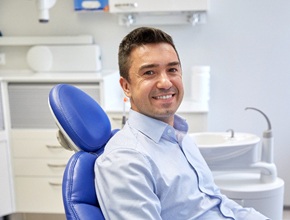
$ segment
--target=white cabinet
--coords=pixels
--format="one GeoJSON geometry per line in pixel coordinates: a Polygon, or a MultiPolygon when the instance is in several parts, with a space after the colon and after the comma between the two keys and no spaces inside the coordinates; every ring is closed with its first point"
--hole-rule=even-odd
{"type": "Polygon", "coordinates": [[[4,140],[0,140],[0,216],[8,215],[8,214],[12,213],[13,209],[13,185],[11,176],[12,176],[11,170],[11,166],[9,158],[10,158],[9,154],[8,143],[7,145],[7,140],[3,139],[4,140]]]}
{"type": "Polygon", "coordinates": [[[3,92],[3,88],[1,84],[0,85],[0,217],[11,213],[15,211],[14,204],[14,197],[13,176],[11,162],[11,157],[8,140],[8,133],[6,129],[5,131],[5,123],[4,116],[5,108],[3,108],[3,98],[2,96],[3,92]]]}
{"type": "Polygon", "coordinates": [[[194,25],[200,23],[205,23],[205,14],[208,8],[209,0],[157,0],[109,0],[109,9],[110,13],[114,13],[119,14],[119,24],[128,26],[133,25],[138,25],[163,24],[167,25],[178,24],[190,24],[194,25]]]}
{"type": "MultiPolygon", "coordinates": [[[[101,105],[106,104],[111,106],[110,102],[105,102],[105,91],[104,87],[108,87],[108,83],[106,77],[95,76],[89,77],[81,76],[72,78],[70,74],[63,77],[52,77],[48,78],[39,76],[22,78],[9,78],[2,80],[3,96],[6,122],[5,127],[8,131],[9,137],[8,142],[0,142],[0,175],[1,179],[0,184],[0,216],[8,214],[12,212],[23,213],[39,213],[60,214],[64,213],[62,198],[62,179],[64,170],[68,160],[73,153],[61,147],[57,140],[56,135],[57,127],[51,114],[48,105],[48,96],[51,89],[54,85],[61,83],[68,83],[76,86],[90,95],[101,105]],[[14,207],[6,207],[9,205],[14,207]]],[[[115,95],[111,100],[116,104],[115,95]]]]}
{"type": "Polygon", "coordinates": [[[153,0],[110,0],[109,3],[110,12],[116,13],[133,12],[171,12],[194,11],[203,11],[207,10],[208,6],[208,0],[169,0],[171,1],[165,0],[157,0],[159,1],[153,0]]]}
{"type": "Polygon", "coordinates": [[[56,138],[56,129],[44,129],[40,130],[36,129],[13,129],[11,132],[11,146],[13,154],[14,175],[16,202],[16,208],[17,212],[42,213],[64,213],[61,190],[62,177],[67,161],[73,152],[66,150],[60,146],[56,138]]]}
{"type": "MultiPolygon", "coordinates": [[[[9,102],[10,124],[10,135],[13,171],[14,175],[15,197],[15,208],[17,212],[28,213],[64,213],[62,198],[62,178],[65,167],[68,160],[73,153],[61,147],[57,140],[56,135],[57,128],[48,107],[48,96],[51,89],[56,83],[67,83],[63,80],[59,82],[25,82],[19,81],[7,82],[7,93],[9,102]]],[[[89,94],[100,103],[102,99],[103,95],[101,90],[103,81],[101,79],[93,82],[85,82],[79,83],[68,81],[67,82],[75,85],[89,94]]]]}

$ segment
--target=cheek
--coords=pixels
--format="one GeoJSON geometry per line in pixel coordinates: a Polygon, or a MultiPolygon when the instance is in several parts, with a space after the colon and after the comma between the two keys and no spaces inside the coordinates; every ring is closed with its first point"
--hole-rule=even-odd
{"type": "Polygon", "coordinates": [[[183,88],[183,82],[181,77],[179,77],[179,78],[175,80],[175,84],[178,89],[183,91],[184,86],[183,88]]]}
{"type": "Polygon", "coordinates": [[[138,85],[137,88],[138,92],[140,93],[139,95],[144,97],[145,95],[146,97],[154,90],[155,86],[154,88],[154,83],[148,81],[148,82],[146,81],[144,81],[138,85]]]}
{"type": "Polygon", "coordinates": [[[182,81],[180,81],[178,85],[178,89],[182,91],[183,93],[184,87],[182,81]]]}

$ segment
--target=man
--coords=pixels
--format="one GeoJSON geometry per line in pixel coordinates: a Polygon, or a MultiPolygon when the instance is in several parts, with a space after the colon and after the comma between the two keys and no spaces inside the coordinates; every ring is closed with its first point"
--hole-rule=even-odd
{"type": "Polygon", "coordinates": [[[182,80],[182,71],[179,57],[171,37],[159,29],[142,27],[134,30],[126,36],[120,44],[119,51],[120,84],[126,96],[130,98],[131,107],[128,120],[123,129],[113,136],[107,145],[104,152],[97,160],[95,166],[97,196],[105,218],[111,220],[184,220],[193,219],[212,220],[225,219],[248,220],[263,220],[267,218],[253,209],[247,209],[240,206],[220,193],[214,181],[210,171],[193,140],[187,134],[188,126],[185,120],[175,114],[182,100],[184,92],[182,80]]]}

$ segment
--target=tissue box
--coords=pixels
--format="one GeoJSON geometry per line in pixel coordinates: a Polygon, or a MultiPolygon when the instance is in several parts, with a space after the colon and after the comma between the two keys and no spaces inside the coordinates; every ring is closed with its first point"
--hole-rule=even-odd
{"type": "Polygon", "coordinates": [[[74,0],[74,6],[76,11],[85,10],[95,10],[104,11],[108,11],[109,7],[108,6],[108,0],[74,0]]]}

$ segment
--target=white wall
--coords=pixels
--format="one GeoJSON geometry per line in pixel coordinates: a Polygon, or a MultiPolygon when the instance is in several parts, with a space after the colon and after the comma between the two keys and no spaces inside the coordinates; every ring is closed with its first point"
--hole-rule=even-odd
{"type": "MultiPolygon", "coordinates": [[[[209,131],[224,131],[231,128],[237,131],[250,132],[260,135],[267,128],[265,119],[256,112],[244,111],[244,107],[251,106],[259,108],[265,112],[271,120],[275,139],[275,158],[278,168],[279,176],[286,180],[286,194],[285,198],[286,204],[290,206],[290,178],[288,174],[288,168],[290,152],[290,65],[290,57],[290,1],[284,0],[273,1],[269,0],[211,0],[207,23],[196,27],[186,26],[164,26],[160,27],[172,35],[179,51],[183,66],[186,91],[189,91],[190,66],[195,65],[211,65],[211,94],[209,120],[209,131]]],[[[47,24],[38,24],[34,0],[0,0],[0,29],[4,36],[63,35],[91,34],[102,49],[104,69],[117,69],[117,53],[118,45],[123,36],[133,28],[118,26],[116,16],[104,13],[89,12],[85,13],[73,12],[73,0],[59,0],[54,8],[50,11],[51,21],[47,24]]]]}

